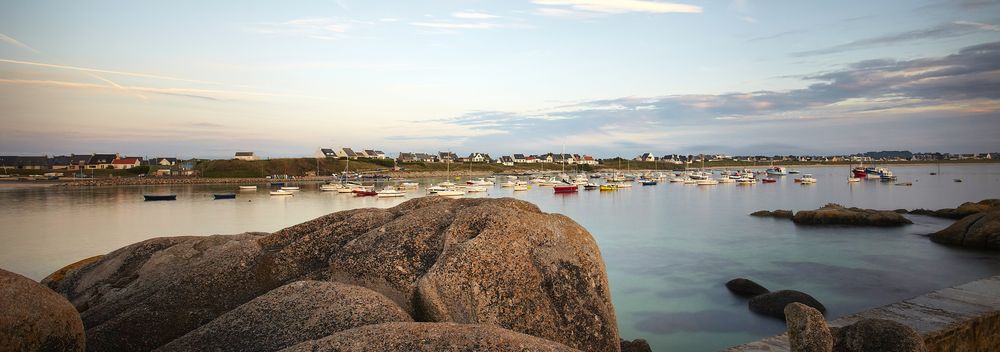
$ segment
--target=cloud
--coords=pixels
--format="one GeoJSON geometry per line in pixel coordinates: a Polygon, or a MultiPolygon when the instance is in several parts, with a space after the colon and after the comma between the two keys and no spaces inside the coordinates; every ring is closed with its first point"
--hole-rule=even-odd
{"type": "Polygon", "coordinates": [[[435,21],[431,22],[411,22],[410,24],[414,26],[441,29],[489,29],[501,27],[499,24],[484,22],[472,22],[474,23],[456,22],[435,21]]]}
{"type": "Polygon", "coordinates": [[[634,12],[647,13],[702,13],[702,7],[694,5],[655,1],[643,0],[532,0],[535,4],[555,7],[564,6],[576,11],[589,12],[607,14],[617,14],[634,12]]]}
{"type": "Polygon", "coordinates": [[[821,55],[869,48],[900,43],[907,42],[931,39],[937,39],[957,37],[984,31],[998,31],[997,25],[986,24],[964,21],[955,21],[957,22],[946,23],[928,28],[885,35],[853,41],[847,43],[825,48],[813,50],[792,53],[792,56],[800,57],[821,55]]]}
{"type": "Polygon", "coordinates": [[[144,73],[121,71],[110,70],[90,68],[76,66],[55,64],[49,63],[4,59],[0,59],[0,63],[23,65],[77,71],[111,74],[153,79],[203,84],[222,85],[228,85],[224,83],[202,80],[191,79],[175,77],[144,73]]]}
{"type": "Polygon", "coordinates": [[[772,145],[806,143],[809,148],[857,148],[835,134],[850,134],[867,125],[886,134],[879,142],[907,144],[917,140],[912,137],[946,132],[978,136],[952,145],[966,147],[970,145],[996,146],[1000,138],[981,134],[980,128],[1000,129],[1000,41],[967,47],[949,56],[906,60],[879,59],[856,62],[828,72],[820,72],[799,77],[810,84],[805,88],[782,91],[757,91],[720,94],[695,94],[646,97],[629,97],[587,101],[532,111],[476,111],[454,117],[431,120],[426,122],[453,126],[462,131],[475,131],[477,137],[469,141],[473,149],[501,146],[525,148],[566,144],[575,148],[624,151],[655,148],[672,148],[676,151],[699,152],[688,148],[692,145],[729,145],[731,152],[746,150],[748,145],[772,145]],[[976,116],[993,116],[959,123],[959,119],[976,116]]]}
{"type": "Polygon", "coordinates": [[[463,19],[488,19],[499,18],[500,16],[490,14],[482,12],[474,11],[461,11],[452,13],[452,17],[463,19]]]}
{"type": "Polygon", "coordinates": [[[252,97],[299,98],[324,100],[327,98],[308,96],[276,93],[210,89],[182,88],[162,88],[138,86],[125,86],[116,84],[112,86],[66,81],[44,80],[0,79],[0,84],[78,89],[85,90],[118,91],[129,93],[135,92],[176,96],[216,101],[252,97]]]}
{"type": "Polygon", "coordinates": [[[262,34],[271,35],[294,36],[323,40],[338,40],[347,38],[347,33],[352,30],[356,24],[369,25],[373,23],[361,21],[354,21],[337,18],[327,17],[310,17],[304,18],[292,19],[284,22],[272,23],[268,22],[259,24],[249,29],[250,31],[262,34]]]}

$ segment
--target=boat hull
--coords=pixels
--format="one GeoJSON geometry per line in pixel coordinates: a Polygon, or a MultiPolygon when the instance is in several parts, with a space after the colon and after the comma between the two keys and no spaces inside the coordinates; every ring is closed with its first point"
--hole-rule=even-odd
{"type": "Polygon", "coordinates": [[[235,199],[237,195],[235,194],[213,194],[214,199],[218,200],[221,199],[235,199]]]}
{"type": "Polygon", "coordinates": [[[145,195],[143,196],[145,201],[171,201],[176,200],[176,195],[145,195]]]}

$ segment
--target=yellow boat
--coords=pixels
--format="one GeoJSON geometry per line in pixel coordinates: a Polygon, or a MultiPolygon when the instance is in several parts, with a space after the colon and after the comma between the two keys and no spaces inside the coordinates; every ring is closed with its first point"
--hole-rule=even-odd
{"type": "Polygon", "coordinates": [[[618,188],[612,185],[601,185],[600,187],[600,191],[613,191],[617,189],[618,188]]]}

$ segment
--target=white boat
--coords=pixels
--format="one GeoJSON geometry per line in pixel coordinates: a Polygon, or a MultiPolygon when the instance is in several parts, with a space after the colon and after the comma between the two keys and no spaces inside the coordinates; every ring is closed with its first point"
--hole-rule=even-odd
{"type": "Polygon", "coordinates": [[[855,177],[849,177],[847,181],[849,183],[853,183],[860,182],[861,180],[861,178],[855,177]]]}
{"type": "Polygon", "coordinates": [[[718,185],[720,182],[716,180],[711,178],[705,178],[707,179],[697,180],[697,185],[701,186],[712,185],[718,185]]]}
{"type": "Polygon", "coordinates": [[[406,189],[417,189],[419,186],[419,184],[415,182],[404,182],[400,184],[400,187],[406,189]]]}
{"type": "Polygon", "coordinates": [[[447,191],[449,189],[448,188],[440,186],[431,186],[426,189],[429,195],[430,194],[436,194],[439,192],[447,191]]]}
{"type": "Polygon", "coordinates": [[[513,191],[527,191],[529,188],[529,186],[525,184],[518,184],[513,187],[513,191]]]}
{"type": "Polygon", "coordinates": [[[803,184],[814,184],[816,183],[816,179],[810,174],[803,174],[803,176],[799,178],[794,179],[794,183],[795,182],[803,184]]]}
{"type": "Polygon", "coordinates": [[[619,182],[615,184],[616,187],[620,189],[621,188],[630,188],[633,186],[632,183],[628,182],[619,182]]]}
{"type": "Polygon", "coordinates": [[[744,177],[746,178],[741,178],[737,180],[736,179],[737,184],[742,185],[754,185],[756,184],[756,180],[752,178],[748,178],[744,177]]]}
{"type": "Polygon", "coordinates": [[[493,186],[494,182],[487,180],[483,178],[478,178],[480,179],[467,181],[466,184],[474,186],[493,186]]]}
{"type": "Polygon", "coordinates": [[[337,191],[343,188],[345,188],[339,184],[324,184],[320,186],[320,190],[325,192],[330,191],[337,191]]]}
{"type": "Polygon", "coordinates": [[[516,184],[512,181],[508,181],[501,183],[500,186],[505,188],[514,187],[515,185],[516,184]]]}
{"type": "Polygon", "coordinates": [[[535,177],[530,180],[531,183],[541,184],[546,182],[546,179],[539,177],[535,177]]]}
{"type": "Polygon", "coordinates": [[[717,181],[722,184],[736,183],[738,180],[731,177],[724,177],[717,179],[717,181]]]}
{"type": "Polygon", "coordinates": [[[450,181],[446,181],[438,184],[438,186],[445,187],[451,187],[455,186],[455,183],[449,182],[450,181]]]}
{"type": "Polygon", "coordinates": [[[483,186],[469,186],[465,187],[465,190],[470,193],[485,192],[487,191],[487,187],[483,186]]]}
{"type": "Polygon", "coordinates": [[[377,191],[377,197],[383,198],[386,197],[401,197],[405,196],[405,192],[403,191],[398,190],[392,187],[387,187],[381,191],[377,191]]]}
{"type": "Polygon", "coordinates": [[[292,186],[284,186],[280,188],[280,190],[287,191],[296,191],[300,190],[300,187],[292,186]]]}
{"type": "Polygon", "coordinates": [[[671,183],[681,183],[685,182],[685,179],[678,177],[672,177],[674,178],[670,178],[669,181],[671,183]]]}
{"type": "Polygon", "coordinates": [[[700,181],[692,178],[687,178],[683,180],[683,184],[690,185],[695,185],[700,181]]]}
{"type": "Polygon", "coordinates": [[[342,187],[335,190],[336,192],[341,193],[351,193],[355,190],[354,189],[350,187],[342,186],[342,187]]]}
{"type": "Polygon", "coordinates": [[[269,194],[272,196],[289,196],[293,195],[293,192],[282,190],[278,190],[274,191],[270,191],[269,194]]]}
{"type": "Polygon", "coordinates": [[[464,191],[451,189],[452,190],[449,190],[439,191],[435,193],[439,196],[453,197],[460,196],[464,196],[465,192],[464,191]]]}
{"type": "Polygon", "coordinates": [[[239,186],[239,189],[242,190],[256,190],[257,188],[257,186],[253,185],[249,186],[239,186]]]}

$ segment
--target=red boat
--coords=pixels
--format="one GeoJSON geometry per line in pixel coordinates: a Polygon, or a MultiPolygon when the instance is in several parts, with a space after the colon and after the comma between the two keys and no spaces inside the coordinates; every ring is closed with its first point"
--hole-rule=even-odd
{"type": "Polygon", "coordinates": [[[772,178],[765,178],[761,181],[764,183],[776,183],[777,181],[776,179],[772,178]]]}
{"type": "Polygon", "coordinates": [[[352,192],[358,197],[373,196],[377,196],[377,192],[373,190],[356,190],[352,192]]]}
{"type": "Polygon", "coordinates": [[[578,186],[576,185],[566,185],[562,186],[554,186],[553,188],[555,193],[569,193],[578,192],[578,186]]]}
{"type": "Polygon", "coordinates": [[[852,170],[852,172],[854,177],[857,178],[866,178],[867,174],[866,171],[864,167],[857,167],[852,170]]]}

